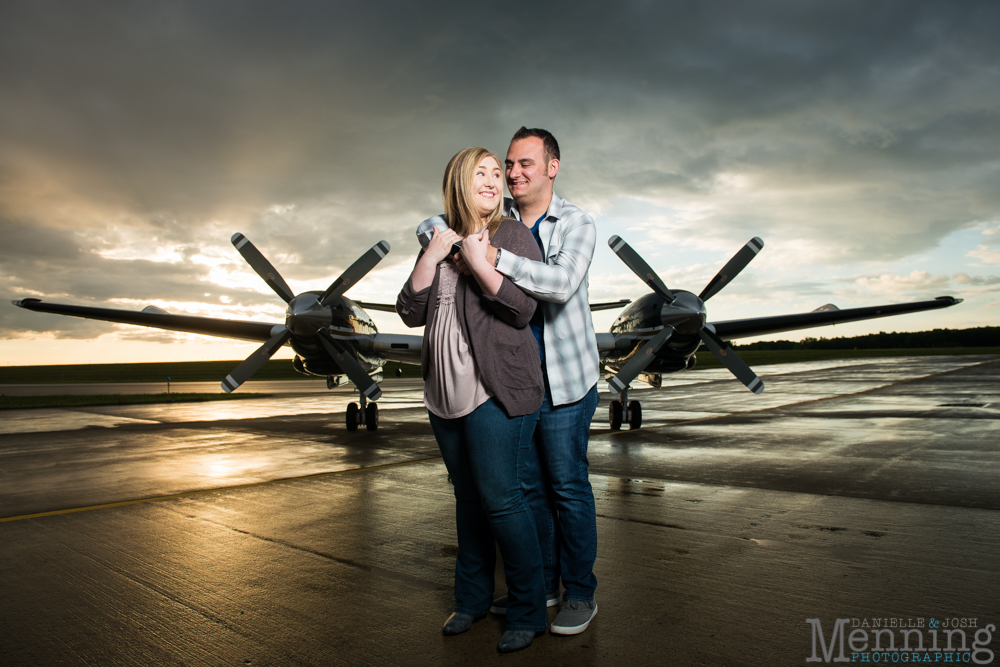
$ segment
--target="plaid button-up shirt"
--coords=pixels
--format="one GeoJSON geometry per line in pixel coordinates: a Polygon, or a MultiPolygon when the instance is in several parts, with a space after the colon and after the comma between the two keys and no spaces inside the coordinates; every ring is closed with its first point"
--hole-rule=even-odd
{"type": "MultiPolygon", "coordinates": [[[[539,229],[544,264],[502,251],[497,269],[522,290],[540,300],[544,310],[545,370],[553,405],[569,404],[582,399],[599,379],[600,365],[595,333],[590,310],[587,276],[596,245],[596,224],[590,216],[561,197],[554,195],[539,229]]],[[[417,234],[422,246],[427,247],[433,227],[444,228],[448,226],[441,215],[423,221],[418,227],[417,234]]],[[[504,214],[521,220],[513,199],[504,198],[504,214]]]]}
{"type": "MultiPolygon", "coordinates": [[[[538,226],[544,264],[502,251],[497,270],[509,278],[521,289],[540,300],[544,306],[544,322],[545,370],[554,406],[572,403],[582,399],[599,379],[600,363],[590,308],[587,276],[596,246],[596,223],[587,213],[554,194],[545,217],[538,226]]],[[[519,219],[520,214],[513,199],[504,198],[504,214],[519,219]]]]}

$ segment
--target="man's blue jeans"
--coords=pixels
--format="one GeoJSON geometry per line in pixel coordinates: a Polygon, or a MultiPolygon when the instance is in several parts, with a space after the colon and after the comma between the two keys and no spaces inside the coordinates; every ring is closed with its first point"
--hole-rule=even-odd
{"type": "Polygon", "coordinates": [[[456,611],[476,617],[486,614],[493,600],[496,552],[495,543],[499,547],[503,561],[508,589],[507,630],[546,631],[548,622],[541,556],[532,515],[523,495],[520,473],[524,459],[531,451],[532,434],[538,419],[538,413],[511,418],[491,399],[470,414],[456,419],[443,419],[430,413],[429,419],[454,487],[459,554],[456,561],[455,582],[456,611]]]}
{"type": "Polygon", "coordinates": [[[572,404],[553,406],[547,387],[540,412],[540,420],[534,434],[534,456],[526,457],[522,475],[525,496],[534,516],[544,565],[546,592],[558,592],[560,577],[565,588],[564,599],[593,601],[597,578],[592,574],[597,551],[596,512],[593,492],[589,480],[587,451],[591,421],[599,401],[596,384],[583,398],[572,404]]]}

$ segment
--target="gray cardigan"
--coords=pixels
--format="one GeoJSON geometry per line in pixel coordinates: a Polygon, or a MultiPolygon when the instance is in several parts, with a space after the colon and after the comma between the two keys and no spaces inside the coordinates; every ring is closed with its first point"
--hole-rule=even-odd
{"type": "MultiPolygon", "coordinates": [[[[544,388],[538,344],[528,325],[538,303],[505,277],[496,296],[485,295],[473,276],[459,275],[455,298],[458,317],[484,386],[510,417],[531,414],[541,406],[544,388]]],[[[431,286],[418,292],[413,291],[411,276],[397,298],[396,311],[408,327],[424,326],[431,321],[437,300],[441,272],[438,268],[431,286]]],[[[503,221],[490,241],[492,245],[522,257],[540,262],[541,254],[533,235],[522,222],[509,218],[503,221]]],[[[426,380],[430,351],[426,328],[421,352],[423,375],[426,380]]]]}

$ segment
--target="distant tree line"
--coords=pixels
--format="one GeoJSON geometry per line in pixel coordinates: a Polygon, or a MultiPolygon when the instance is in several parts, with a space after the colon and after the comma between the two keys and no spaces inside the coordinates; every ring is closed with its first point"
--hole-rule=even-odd
{"type": "Polygon", "coordinates": [[[991,347],[1000,346],[1000,327],[980,327],[959,330],[943,329],[935,329],[931,331],[903,333],[890,333],[882,332],[860,336],[829,338],[814,338],[808,337],[798,342],[784,340],[774,341],[761,341],[737,346],[745,350],[804,350],[889,349],[946,348],[981,347],[991,347]]]}

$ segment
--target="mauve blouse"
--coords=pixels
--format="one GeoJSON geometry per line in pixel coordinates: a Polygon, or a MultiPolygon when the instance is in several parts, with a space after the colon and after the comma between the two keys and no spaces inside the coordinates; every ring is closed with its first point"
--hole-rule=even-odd
{"type": "Polygon", "coordinates": [[[455,297],[459,273],[452,261],[446,259],[439,264],[440,278],[436,309],[429,325],[428,341],[430,345],[429,366],[424,386],[424,404],[430,412],[443,419],[454,419],[468,415],[491,397],[482,383],[471,351],[458,318],[455,297]]]}

